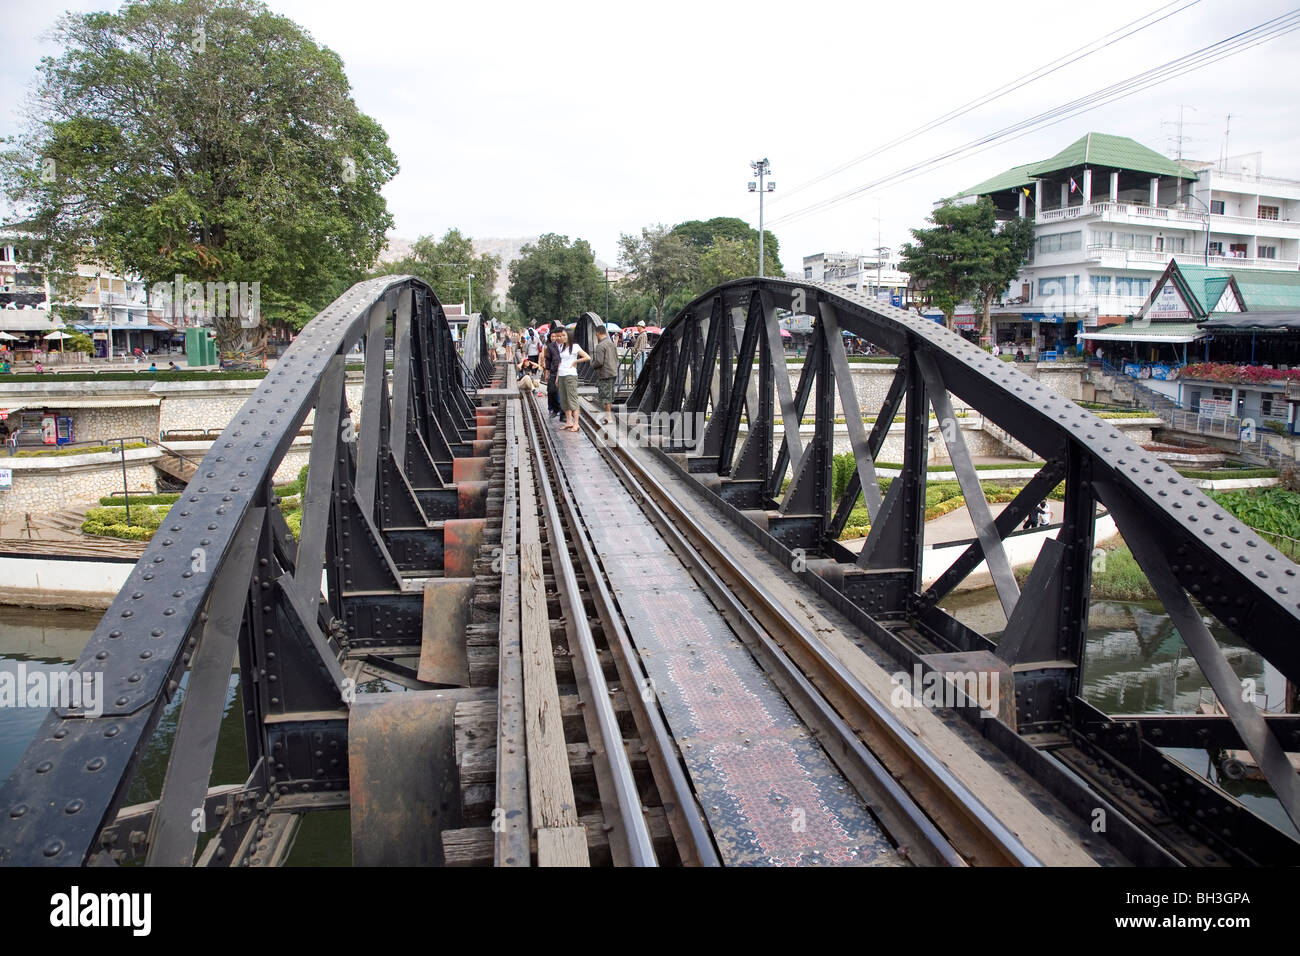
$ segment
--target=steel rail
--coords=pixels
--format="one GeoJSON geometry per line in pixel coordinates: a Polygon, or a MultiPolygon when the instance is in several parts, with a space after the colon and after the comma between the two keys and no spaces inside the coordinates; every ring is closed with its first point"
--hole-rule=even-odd
{"type": "MultiPolygon", "coordinates": [[[[684,863],[705,866],[722,866],[704,814],[679,758],[677,744],[656,705],[647,705],[642,694],[631,692],[647,686],[648,677],[632,644],[605,578],[605,573],[588,537],[580,531],[581,519],[573,505],[572,491],[560,496],[574,532],[572,539],[587,578],[593,603],[604,627],[605,635],[626,688],[628,703],[643,738],[648,735],[654,741],[647,754],[662,794],[665,788],[671,793],[675,805],[665,804],[666,817],[681,850],[683,841],[689,853],[682,854],[684,863]]],[[[553,452],[550,437],[543,432],[560,485],[568,487],[567,477],[553,452]]],[[[534,399],[524,396],[534,414],[539,414],[534,399]]]]}
{"type": "Polygon", "coordinates": [[[775,667],[784,685],[796,691],[790,702],[805,720],[811,718],[833,732],[833,742],[821,736],[827,753],[855,784],[867,786],[862,795],[899,843],[905,831],[918,841],[919,856],[947,864],[1038,866],[1043,865],[987,807],[931,753],[917,743],[905,726],[756,580],[698,527],[698,523],[622,445],[604,443],[584,408],[584,428],[680,555],[691,563],[712,595],[726,604],[741,637],[775,667]],[[859,729],[856,733],[813,683],[838,688],[851,707],[859,729]],[[907,765],[887,767],[858,734],[885,743],[894,754],[903,756],[907,765]],[[795,645],[813,665],[814,673],[804,674],[780,644],[795,645]],[[923,800],[903,789],[894,777],[909,775],[926,785],[923,800]],[[947,820],[951,832],[940,833],[932,818],[947,820]]]}
{"type": "Polygon", "coordinates": [[[534,461],[538,463],[536,478],[553,547],[553,572],[561,599],[568,607],[578,645],[576,649],[585,663],[586,681],[605,747],[621,815],[620,823],[633,866],[658,866],[657,859],[636,782],[633,775],[589,623],[584,615],[576,573],[568,551],[562,519],[545,465],[546,460],[555,461],[552,449],[541,437],[544,431],[536,419],[537,412],[534,406],[531,414],[525,415],[526,427],[534,461]]]}

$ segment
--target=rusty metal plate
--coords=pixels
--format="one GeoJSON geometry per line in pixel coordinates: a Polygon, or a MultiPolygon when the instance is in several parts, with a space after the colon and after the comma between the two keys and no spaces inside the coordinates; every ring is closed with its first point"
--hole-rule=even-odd
{"type": "Polygon", "coordinates": [[[470,604],[474,588],[474,579],[470,578],[434,579],[427,582],[424,592],[422,643],[417,675],[419,680],[431,683],[468,686],[470,682],[466,643],[466,630],[470,617],[470,604]]]}
{"type": "Polygon", "coordinates": [[[491,458],[481,457],[458,457],[453,459],[453,468],[452,481],[456,483],[465,482],[481,482],[487,480],[491,462],[491,458]]]}
{"type": "Polygon", "coordinates": [[[492,424],[485,424],[480,420],[476,425],[476,431],[475,440],[491,440],[495,438],[496,427],[492,424]]]}
{"type": "Polygon", "coordinates": [[[475,563],[478,557],[487,523],[485,518],[461,518],[444,521],[444,578],[473,578],[475,563]]]}
{"type": "Polygon", "coordinates": [[[350,709],[348,742],[351,828],[353,866],[434,866],[443,864],[441,830],[461,827],[460,791],[455,756],[454,713],[457,701],[432,690],[393,694],[360,695],[350,709]]]}
{"type": "Polygon", "coordinates": [[[484,481],[465,481],[457,484],[458,513],[461,519],[480,519],[486,517],[488,482],[484,481]]]}

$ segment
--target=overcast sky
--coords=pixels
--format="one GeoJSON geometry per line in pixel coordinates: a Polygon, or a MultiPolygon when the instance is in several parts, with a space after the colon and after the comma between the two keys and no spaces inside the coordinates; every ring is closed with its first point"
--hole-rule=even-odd
{"type": "MultiPolygon", "coordinates": [[[[358,105],[386,128],[402,170],[385,190],[399,236],[411,238],[456,226],[472,236],[505,237],[554,232],[590,240],[599,258],[615,263],[618,235],[653,223],[738,215],[757,225],[757,200],[746,191],[751,159],[769,157],[776,191],[767,197],[769,222],[1287,13],[1291,2],[1204,0],[1135,35],[806,189],[795,188],[1150,12],[1174,13],[1191,0],[1142,0],[934,2],[829,4],[675,2],[403,2],[399,0],[273,0],[268,4],[342,56],[358,105]]],[[[1218,160],[1231,113],[1230,153],[1262,151],[1264,174],[1300,179],[1295,78],[1300,33],[1293,33],[1134,95],[803,218],[773,225],[787,269],[816,251],[867,251],[877,246],[877,216],[884,244],[896,248],[930,212],[934,201],[1020,163],[1046,158],[1090,130],[1126,135],[1171,156],[1176,150],[1174,122],[1185,104],[1184,156],[1218,160]]],[[[0,0],[6,54],[0,68],[7,96],[0,134],[16,131],[18,92],[31,87],[39,57],[56,51],[41,37],[62,10],[114,9],[113,2],[52,4],[0,0]]]]}

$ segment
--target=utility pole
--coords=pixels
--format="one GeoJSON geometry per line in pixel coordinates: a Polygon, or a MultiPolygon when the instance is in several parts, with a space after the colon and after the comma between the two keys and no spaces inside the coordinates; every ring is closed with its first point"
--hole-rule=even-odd
{"type": "Polygon", "coordinates": [[[763,196],[764,192],[775,191],[775,182],[767,182],[764,189],[764,178],[770,174],[770,164],[767,158],[755,161],[751,161],[750,165],[757,175],[757,183],[751,180],[748,184],[748,191],[759,193],[759,221],[758,232],[759,236],[758,247],[758,274],[760,278],[764,276],[764,235],[763,196]]]}
{"type": "Polygon", "coordinates": [[[607,322],[609,321],[609,269],[607,266],[604,271],[605,275],[605,302],[603,319],[607,322]]]}
{"type": "Polygon", "coordinates": [[[467,290],[467,316],[472,314],[472,281],[474,277],[474,273],[468,273],[467,276],[468,283],[467,290]]]}

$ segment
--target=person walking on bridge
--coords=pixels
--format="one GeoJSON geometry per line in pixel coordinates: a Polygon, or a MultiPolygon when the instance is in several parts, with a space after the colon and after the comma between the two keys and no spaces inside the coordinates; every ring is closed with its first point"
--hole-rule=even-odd
{"type": "Polygon", "coordinates": [[[548,412],[551,418],[561,414],[561,408],[559,403],[557,373],[560,362],[560,352],[561,330],[553,330],[548,333],[547,340],[540,364],[542,368],[547,385],[548,401],[548,412]]]}
{"type": "Polygon", "coordinates": [[[604,411],[603,423],[609,423],[612,415],[612,403],[615,381],[618,371],[618,354],[617,349],[606,328],[601,326],[596,329],[597,342],[594,347],[593,364],[598,390],[598,403],[603,405],[604,411]]]}
{"type": "Polygon", "coordinates": [[[569,341],[566,333],[562,331],[557,372],[557,388],[566,423],[561,429],[575,432],[579,431],[578,420],[578,374],[576,366],[582,362],[591,360],[591,356],[577,344],[569,341]]]}
{"type": "Polygon", "coordinates": [[[634,355],[634,378],[639,376],[646,360],[646,356],[649,348],[648,339],[648,335],[645,329],[645,322],[642,320],[637,323],[640,330],[633,349],[634,355]]]}

